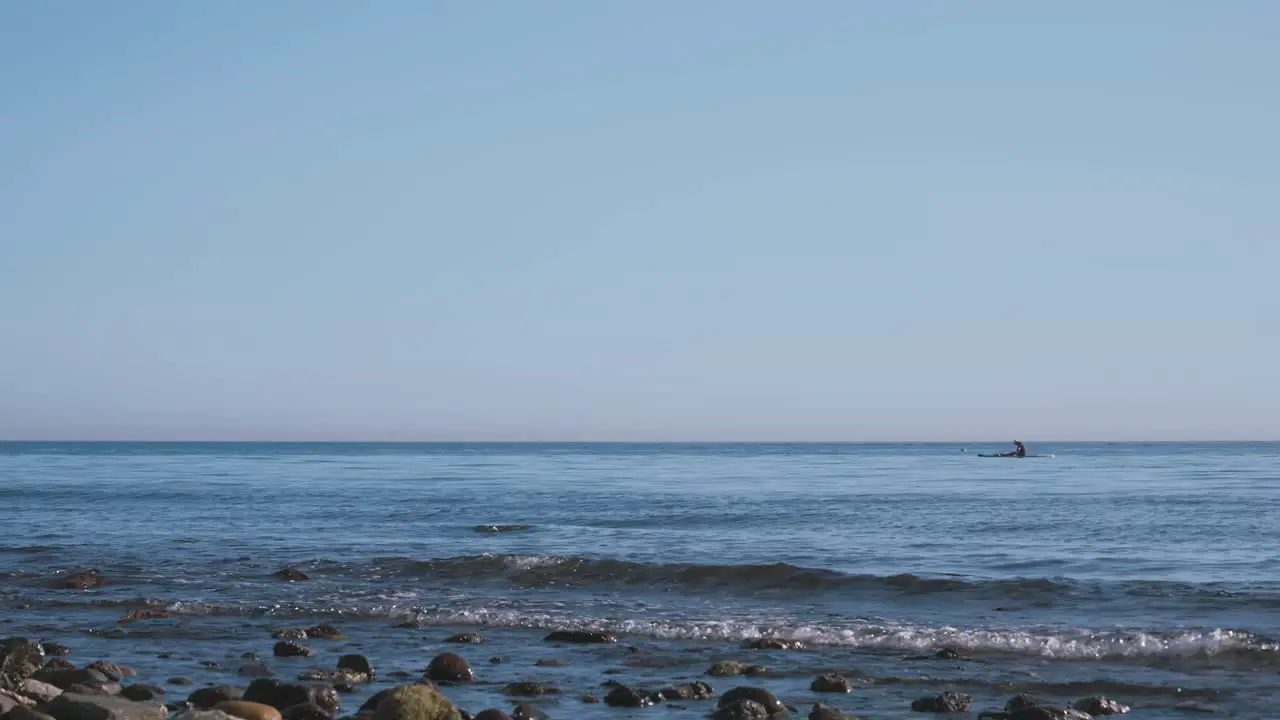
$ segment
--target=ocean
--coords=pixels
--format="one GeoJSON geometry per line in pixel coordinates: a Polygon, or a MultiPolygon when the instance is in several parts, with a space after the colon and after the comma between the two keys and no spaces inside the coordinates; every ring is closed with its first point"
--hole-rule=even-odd
{"type": "Polygon", "coordinates": [[[1030,692],[1062,706],[1096,694],[1123,702],[1139,718],[1277,717],[1280,706],[1280,443],[1062,443],[1034,442],[1028,459],[978,458],[977,452],[1006,452],[1010,444],[442,444],[0,443],[0,635],[67,644],[76,664],[105,659],[133,667],[138,681],[167,686],[170,703],[205,685],[247,685],[253,653],[278,678],[331,669],[341,653],[365,653],[376,668],[377,680],[343,696],[343,714],[352,714],[371,693],[418,676],[437,653],[457,652],[471,664],[477,681],[443,690],[467,711],[513,707],[504,685],[533,680],[561,690],[526,700],[554,718],[706,717],[716,700],[673,700],[652,708],[622,709],[582,702],[581,695],[607,696],[607,680],[650,690],[701,679],[719,693],[743,684],[767,688],[803,716],[819,701],[864,718],[926,717],[911,710],[912,701],[951,690],[972,696],[972,712],[1000,710],[1015,693],[1030,692]],[[306,640],[313,657],[273,657],[273,631],[321,623],[339,627],[341,640],[306,640]],[[617,643],[578,645],[546,641],[547,633],[566,629],[614,632],[617,643]],[[826,672],[841,672],[854,687],[847,693],[815,693],[810,682],[826,672]],[[764,667],[751,676],[711,677],[706,671],[722,659],[764,667]],[[67,589],[63,580],[91,570],[102,585],[67,589]],[[762,638],[801,641],[799,649],[751,649],[762,638]],[[479,633],[481,644],[445,643],[459,632],[479,633]],[[300,571],[306,580],[277,577],[284,567],[300,571]],[[139,609],[161,617],[123,620],[139,609]]]}

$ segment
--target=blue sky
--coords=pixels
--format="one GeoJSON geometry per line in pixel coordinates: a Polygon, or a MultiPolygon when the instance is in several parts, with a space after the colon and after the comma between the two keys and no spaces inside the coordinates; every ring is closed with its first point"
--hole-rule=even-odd
{"type": "Polygon", "coordinates": [[[677,440],[1276,439],[1280,421],[1280,96],[1275,91],[1280,3],[1260,2],[733,2],[161,2],[0,3],[0,438],[677,440]]]}

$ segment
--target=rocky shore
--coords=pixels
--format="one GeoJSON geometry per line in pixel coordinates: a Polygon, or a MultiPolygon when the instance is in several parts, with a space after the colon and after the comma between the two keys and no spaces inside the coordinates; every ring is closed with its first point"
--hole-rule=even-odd
{"type": "MultiPolygon", "coordinates": [[[[864,688],[867,679],[832,671],[816,674],[808,685],[808,693],[831,697],[825,701],[792,701],[761,686],[775,671],[743,660],[721,660],[706,668],[703,679],[673,678],[667,686],[626,683],[625,669],[607,666],[600,671],[606,679],[589,687],[563,687],[551,682],[489,682],[458,652],[438,652],[415,671],[397,670],[379,675],[376,655],[341,654],[332,668],[307,670],[282,677],[254,652],[246,651],[234,673],[240,682],[197,687],[182,675],[142,678],[129,667],[100,658],[79,666],[68,659],[73,648],[54,642],[11,637],[0,645],[0,720],[504,720],[541,720],[553,717],[577,717],[575,707],[646,708],[666,705],[720,720],[763,720],[786,717],[832,720],[856,717],[841,707],[841,699],[864,688]],[[488,706],[463,708],[453,699],[461,689],[473,689],[484,684],[484,694],[468,693],[469,703],[488,706]],[[344,696],[358,699],[344,705],[344,696]]],[[[977,718],[1012,720],[1080,720],[1129,712],[1129,706],[1107,697],[1087,696],[1065,706],[1020,693],[998,708],[975,708],[969,694],[949,690],[915,699],[903,713],[927,715],[977,712],[977,718]]],[[[271,651],[275,659],[310,658],[317,654],[308,643],[342,639],[341,629],[325,624],[302,628],[283,628],[273,633],[271,651]]],[[[540,642],[554,646],[619,646],[619,638],[609,633],[568,630],[547,633],[540,642]]],[[[803,645],[794,641],[757,640],[735,649],[744,653],[755,650],[804,651],[803,645]]],[[[463,647],[481,645],[485,639],[477,633],[459,633],[440,640],[463,647]]],[[[964,659],[956,650],[942,647],[933,658],[964,659]]],[[[536,669],[550,669],[563,662],[549,659],[536,662],[536,669]]],[[[493,656],[486,665],[501,665],[505,659],[493,656]]],[[[623,654],[636,649],[621,645],[623,654]]]]}

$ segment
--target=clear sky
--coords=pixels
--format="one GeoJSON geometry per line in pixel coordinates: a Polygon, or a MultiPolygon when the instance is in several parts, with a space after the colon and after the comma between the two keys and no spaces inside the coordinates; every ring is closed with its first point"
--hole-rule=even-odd
{"type": "Polygon", "coordinates": [[[0,2],[0,438],[113,439],[663,440],[1278,439],[1280,424],[1280,1],[899,2],[719,0],[472,2],[294,0],[205,2],[0,2]]]}

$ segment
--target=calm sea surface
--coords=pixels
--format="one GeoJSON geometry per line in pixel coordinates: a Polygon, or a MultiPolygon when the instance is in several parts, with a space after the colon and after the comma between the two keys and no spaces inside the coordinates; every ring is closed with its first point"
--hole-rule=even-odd
{"type": "MultiPolygon", "coordinates": [[[[332,665],[340,652],[364,652],[380,671],[379,683],[343,699],[350,713],[396,669],[418,675],[435,653],[453,649],[473,663],[479,683],[447,692],[467,710],[511,706],[496,688],[517,680],[549,681],[565,692],[536,702],[553,717],[705,716],[715,701],[685,701],[670,709],[621,710],[578,702],[583,692],[604,696],[606,678],[651,688],[703,678],[721,692],[741,683],[767,686],[804,715],[818,699],[864,717],[911,717],[910,700],[952,689],[974,695],[974,710],[998,710],[1014,692],[1031,691],[1066,705],[1085,695],[1106,694],[1133,706],[1136,718],[1175,718],[1195,709],[1226,717],[1280,717],[1280,444],[1031,444],[1028,460],[977,458],[1006,445],[862,445],[144,444],[0,443],[0,634],[66,642],[78,663],[104,658],[132,665],[146,682],[184,675],[199,684],[248,684],[236,669],[254,651],[282,678],[332,665]],[[315,658],[272,658],[272,630],[318,622],[341,626],[345,641],[311,641],[315,658]],[[571,647],[543,642],[549,629],[604,629],[623,634],[617,645],[571,647]],[[720,659],[739,659],[771,669],[765,678],[706,678],[706,668],[720,659]],[[860,687],[835,698],[808,690],[815,673],[840,669],[860,687]],[[87,569],[99,572],[107,584],[86,590],[55,588],[58,580],[87,569]],[[804,650],[746,650],[742,644],[762,636],[803,640],[804,650]],[[487,643],[460,647],[440,642],[458,630],[481,632],[487,643]],[[140,607],[168,611],[169,618],[121,623],[122,615],[140,607]],[[945,645],[963,653],[964,661],[926,658],[945,645]],[[311,579],[289,583],[273,574],[286,565],[311,579]],[[535,666],[535,661],[567,659],[563,667],[535,666]]],[[[192,688],[170,687],[170,700],[183,699],[192,688]]]]}

